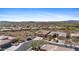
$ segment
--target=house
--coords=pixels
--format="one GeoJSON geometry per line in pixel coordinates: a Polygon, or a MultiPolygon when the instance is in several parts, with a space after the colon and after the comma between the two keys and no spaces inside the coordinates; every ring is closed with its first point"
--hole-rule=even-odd
{"type": "Polygon", "coordinates": [[[48,34],[48,39],[51,39],[49,40],[53,39],[53,35],[54,36],[61,38],[66,38],[67,34],[68,33],[56,31],[53,31],[48,34]]]}
{"type": "Polygon", "coordinates": [[[33,27],[30,29],[34,30],[38,30],[40,28],[36,27],[33,27]]]}
{"type": "Polygon", "coordinates": [[[41,37],[37,37],[32,40],[43,40],[43,38],[41,37]]]}
{"type": "Polygon", "coordinates": [[[35,34],[36,36],[45,37],[46,39],[47,36],[50,32],[51,31],[45,30],[38,30],[35,34]]]}
{"type": "Polygon", "coordinates": [[[1,29],[0,31],[11,31],[11,29],[1,29]]]}
{"type": "Polygon", "coordinates": [[[70,34],[72,38],[73,37],[79,37],[79,32],[75,32],[70,34]]]}
{"type": "Polygon", "coordinates": [[[14,27],[13,29],[12,27],[12,31],[20,31],[23,30],[19,27],[18,29],[18,27],[14,27]]]}
{"type": "Polygon", "coordinates": [[[57,34],[58,34],[59,38],[61,36],[66,37],[67,33],[63,32],[55,31],[53,31],[48,34],[49,35],[54,36],[52,35],[57,34]]]}
{"type": "Polygon", "coordinates": [[[22,30],[30,30],[32,28],[24,28],[26,27],[22,28],[22,30]]]}
{"type": "Polygon", "coordinates": [[[0,38],[0,48],[3,48],[1,49],[6,48],[7,48],[11,46],[11,42],[12,42],[17,38],[10,36],[1,35],[0,38]]]}
{"type": "Polygon", "coordinates": [[[55,45],[47,44],[46,44],[42,46],[41,49],[43,51],[74,51],[74,49],[70,48],[63,47],[55,45]]]}

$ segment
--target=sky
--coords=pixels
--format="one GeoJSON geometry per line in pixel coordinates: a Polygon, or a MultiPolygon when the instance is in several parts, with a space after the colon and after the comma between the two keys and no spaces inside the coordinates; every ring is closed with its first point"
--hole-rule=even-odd
{"type": "Polygon", "coordinates": [[[0,8],[0,21],[15,21],[13,22],[17,21],[15,22],[26,21],[61,21],[74,20],[79,20],[79,8],[0,8]]]}

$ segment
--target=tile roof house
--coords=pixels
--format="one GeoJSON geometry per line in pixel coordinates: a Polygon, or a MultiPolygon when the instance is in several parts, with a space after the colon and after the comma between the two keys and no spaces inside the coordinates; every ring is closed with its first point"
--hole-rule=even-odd
{"type": "Polygon", "coordinates": [[[42,46],[41,49],[41,50],[46,51],[74,51],[74,49],[63,47],[58,46],[56,45],[46,44],[42,46]]]}
{"type": "Polygon", "coordinates": [[[69,34],[72,36],[70,37],[79,37],[79,32],[77,32],[69,34]]]}
{"type": "Polygon", "coordinates": [[[37,37],[32,40],[43,40],[43,38],[41,37],[37,37]]]}
{"type": "Polygon", "coordinates": [[[63,32],[55,31],[57,32],[52,31],[52,32],[47,35],[49,35],[53,36],[54,34],[58,34],[59,38],[61,36],[66,37],[67,33],[63,32]]]}
{"type": "Polygon", "coordinates": [[[55,39],[53,38],[57,38],[61,40],[65,39],[67,35],[67,33],[63,32],[55,31],[53,31],[49,33],[47,38],[50,40],[55,39]]]}
{"type": "Polygon", "coordinates": [[[51,32],[47,30],[39,30],[34,34],[37,36],[43,37],[47,37],[47,35],[51,32]]]}
{"type": "Polygon", "coordinates": [[[10,46],[11,46],[11,42],[12,42],[17,38],[10,36],[1,35],[0,38],[0,48],[6,48],[10,46]]]}
{"type": "Polygon", "coordinates": [[[1,29],[0,31],[11,31],[11,29],[1,29]]]}

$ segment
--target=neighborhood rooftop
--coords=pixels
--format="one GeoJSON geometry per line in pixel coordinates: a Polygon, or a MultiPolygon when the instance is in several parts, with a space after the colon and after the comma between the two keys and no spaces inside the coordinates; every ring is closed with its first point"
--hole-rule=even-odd
{"type": "Polygon", "coordinates": [[[0,37],[0,48],[4,47],[2,46],[8,46],[6,45],[12,42],[12,41],[16,39],[16,37],[8,36],[3,35],[1,36],[0,37]]]}
{"type": "Polygon", "coordinates": [[[42,46],[41,49],[47,51],[74,51],[74,49],[62,47],[54,45],[48,44],[46,44],[42,46]]]}

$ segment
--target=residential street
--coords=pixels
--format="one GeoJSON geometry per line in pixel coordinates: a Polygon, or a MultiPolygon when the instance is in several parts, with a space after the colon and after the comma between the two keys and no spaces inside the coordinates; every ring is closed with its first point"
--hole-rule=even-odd
{"type": "Polygon", "coordinates": [[[17,49],[14,51],[26,51],[29,47],[31,45],[32,41],[28,41],[30,42],[26,42],[23,44],[17,49]]]}

